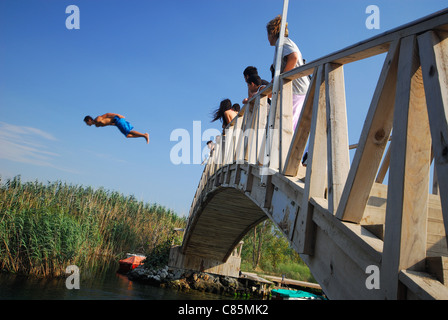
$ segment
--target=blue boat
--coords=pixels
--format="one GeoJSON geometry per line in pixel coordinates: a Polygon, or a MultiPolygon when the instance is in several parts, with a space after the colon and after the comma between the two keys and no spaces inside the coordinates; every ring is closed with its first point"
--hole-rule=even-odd
{"type": "Polygon", "coordinates": [[[272,295],[272,300],[326,300],[324,297],[317,295],[304,291],[298,290],[278,289],[274,289],[270,291],[272,295]]]}

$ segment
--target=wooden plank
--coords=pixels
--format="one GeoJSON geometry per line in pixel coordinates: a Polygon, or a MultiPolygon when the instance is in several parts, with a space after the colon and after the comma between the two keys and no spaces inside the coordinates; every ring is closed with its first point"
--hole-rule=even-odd
{"type": "Polygon", "coordinates": [[[279,101],[279,106],[275,114],[274,128],[272,129],[271,146],[269,161],[269,168],[275,171],[282,172],[287,156],[292,138],[292,120],[293,116],[292,111],[292,81],[287,80],[283,81],[282,79],[282,83],[279,101]]]}
{"type": "Polygon", "coordinates": [[[246,177],[246,182],[243,188],[244,193],[245,192],[249,192],[249,194],[252,190],[254,176],[253,171],[253,167],[251,164],[247,164],[246,177]]]}
{"type": "Polygon", "coordinates": [[[318,68],[316,83],[316,92],[314,96],[310,137],[308,154],[309,152],[305,184],[305,190],[300,207],[298,216],[291,241],[297,252],[307,254],[312,254],[313,250],[313,230],[312,213],[309,207],[309,199],[312,197],[324,197],[326,182],[327,167],[326,118],[326,112],[324,66],[318,68]]]}
{"type": "Polygon", "coordinates": [[[258,121],[257,126],[256,137],[256,152],[257,162],[253,163],[256,164],[267,165],[268,159],[265,157],[266,153],[266,146],[268,113],[271,111],[267,102],[267,96],[261,96],[259,100],[259,104],[257,120],[258,121]]]}
{"type": "Polygon", "coordinates": [[[237,189],[239,188],[239,185],[241,177],[241,170],[242,172],[241,166],[243,165],[237,163],[235,170],[235,173],[233,181],[231,182],[233,187],[237,189]]]}
{"type": "Polygon", "coordinates": [[[436,256],[438,257],[427,257],[426,260],[426,264],[428,272],[429,272],[433,275],[443,284],[448,287],[448,257],[440,256],[436,256]]]}
{"type": "Polygon", "coordinates": [[[296,280],[279,277],[268,275],[262,275],[263,278],[269,279],[277,283],[282,284],[289,285],[293,285],[303,287],[316,289],[320,290],[322,289],[320,285],[316,283],[311,283],[309,282],[296,280]]]}
{"type": "Polygon", "coordinates": [[[242,145],[243,151],[243,156],[242,154],[243,163],[248,161],[249,157],[252,134],[254,126],[254,107],[253,103],[251,104],[246,104],[247,107],[244,118],[245,117],[243,147],[242,145]]]}
{"type": "MultiPolygon", "coordinates": [[[[225,130],[225,148],[223,149],[224,153],[223,158],[223,165],[227,165],[231,163],[233,163],[233,159],[234,141],[234,133],[235,125],[231,126],[230,124],[225,130]]],[[[235,116],[234,120],[237,118],[235,116]]]]}
{"type": "Polygon", "coordinates": [[[390,160],[390,144],[384,157],[383,161],[379,170],[377,176],[375,180],[376,183],[382,183],[389,168],[390,160]]]}
{"type": "Polygon", "coordinates": [[[241,149],[241,141],[244,134],[243,133],[244,116],[239,114],[235,117],[236,120],[232,137],[233,141],[232,142],[233,146],[231,159],[232,161],[231,163],[237,162],[238,158],[238,152],[241,156],[242,152],[241,149]]]}
{"type": "Polygon", "coordinates": [[[316,82],[317,68],[316,68],[313,75],[312,80],[307,93],[303,106],[302,111],[297,124],[290,146],[287,157],[286,157],[283,171],[282,173],[287,176],[295,177],[298,173],[302,158],[306,145],[308,139],[311,123],[312,110],[314,98],[316,87],[316,82]]]}
{"type": "Polygon", "coordinates": [[[431,143],[421,71],[418,56],[415,35],[403,39],[400,49],[394,117],[394,138],[391,143],[391,157],[387,199],[383,262],[381,273],[381,285],[388,299],[400,299],[399,280],[399,271],[408,269],[423,271],[426,254],[426,242],[429,182],[429,169],[431,157],[431,143]]]}
{"type": "Polygon", "coordinates": [[[328,154],[328,197],[329,205],[328,210],[333,215],[338,206],[347,177],[350,165],[347,120],[346,108],[345,89],[343,65],[325,64],[326,105],[327,127],[328,133],[327,146],[328,154]]]}
{"type": "MultiPolygon", "coordinates": [[[[267,280],[259,276],[255,273],[245,272],[241,271],[241,274],[240,279],[248,279],[262,283],[275,285],[274,284],[274,282],[270,281],[267,280]]],[[[265,277],[264,274],[263,277],[265,277]]]]}
{"type": "Polygon", "coordinates": [[[361,221],[377,171],[383,155],[384,150],[389,138],[392,126],[393,103],[395,96],[396,74],[398,62],[398,42],[394,42],[391,47],[385,60],[381,74],[370,106],[353,160],[336,214],[339,219],[358,223],[361,221]]]}
{"type": "MultiPolygon", "coordinates": [[[[445,232],[448,233],[448,127],[447,123],[448,115],[448,37],[441,41],[434,32],[428,32],[418,37],[419,49],[420,56],[429,117],[431,134],[435,161],[434,161],[441,200],[442,209],[445,228],[445,232]]],[[[448,236],[446,238],[448,242],[448,236]]]]}
{"type": "Polygon", "coordinates": [[[218,147],[216,151],[215,171],[214,170],[215,174],[221,167],[223,163],[224,152],[225,144],[225,136],[221,135],[217,141],[215,148],[218,147]]]}
{"type": "MultiPolygon", "coordinates": [[[[282,127],[281,114],[281,103],[282,98],[280,93],[275,97],[279,100],[274,104],[272,99],[270,108],[269,117],[272,117],[274,119],[269,119],[272,123],[270,127],[268,122],[267,133],[268,131],[267,138],[270,142],[265,144],[265,148],[267,148],[264,152],[264,159],[262,163],[270,169],[274,171],[279,171],[280,162],[281,136],[282,127]],[[275,110],[272,106],[276,106],[275,110]],[[271,109],[273,113],[271,115],[271,109]]],[[[266,183],[267,176],[262,178],[262,183],[266,183]]]]}
{"type": "Polygon", "coordinates": [[[274,186],[272,183],[272,175],[268,175],[266,178],[265,186],[264,199],[264,203],[262,204],[262,208],[267,209],[269,209],[271,205],[274,191],[274,186]]]}
{"type": "Polygon", "coordinates": [[[247,103],[244,108],[245,111],[242,115],[241,131],[238,137],[235,153],[235,159],[237,164],[243,164],[245,159],[244,160],[245,150],[245,146],[247,138],[249,122],[251,118],[251,116],[248,111],[247,113],[248,107],[247,103]]]}
{"type": "Polygon", "coordinates": [[[423,272],[407,271],[401,271],[399,277],[400,281],[407,287],[409,292],[410,298],[416,299],[429,300],[448,300],[448,288],[444,286],[441,282],[436,279],[428,274],[423,272]]]}
{"type": "MultiPolygon", "coordinates": [[[[400,252],[407,258],[403,263],[414,270],[420,270],[424,269],[424,260],[426,256],[426,241],[428,209],[429,187],[429,180],[431,157],[431,140],[428,116],[421,69],[416,47],[415,48],[411,73],[412,77],[410,85],[410,91],[408,101],[409,106],[406,159],[406,183],[404,193],[404,206],[403,211],[405,215],[403,221],[402,231],[404,235],[400,252]]],[[[416,46],[416,39],[413,39],[415,46],[416,46]]]]}
{"type": "Polygon", "coordinates": [[[251,114],[248,136],[246,149],[245,154],[245,159],[248,163],[252,164],[256,164],[257,152],[257,140],[258,122],[260,103],[260,96],[257,96],[252,105],[250,110],[251,114]]]}
{"type": "Polygon", "coordinates": [[[292,81],[286,80],[282,80],[281,102],[280,106],[281,112],[281,117],[280,121],[281,123],[280,140],[279,163],[279,167],[278,171],[282,172],[287,158],[292,139],[293,133],[293,98],[292,81]]]}
{"type": "Polygon", "coordinates": [[[336,244],[350,256],[354,263],[355,263],[362,269],[364,269],[370,264],[380,265],[382,259],[383,241],[381,241],[372,233],[360,225],[350,223],[341,221],[332,215],[328,214],[327,208],[328,202],[322,198],[311,198],[310,201],[313,206],[315,212],[313,216],[313,220],[319,228],[327,233],[331,237],[333,242],[336,244]]]}
{"type": "Polygon", "coordinates": [[[240,136],[244,135],[243,134],[244,116],[239,114],[234,118],[236,118],[236,122],[234,127],[233,138],[233,162],[236,162],[237,158],[237,154],[238,144],[240,140],[240,136]]]}
{"type": "Polygon", "coordinates": [[[366,288],[365,283],[369,275],[366,272],[366,267],[370,265],[378,265],[381,261],[381,255],[380,250],[382,243],[371,234],[358,225],[342,222],[332,215],[328,214],[327,209],[327,203],[326,199],[318,198],[311,198],[311,202],[314,209],[313,219],[316,223],[316,239],[314,255],[300,255],[303,260],[309,267],[314,277],[318,282],[329,299],[383,299],[381,290],[370,290],[366,288]],[[367,243],[364,243],[364,239],[369,239],[367,243]]]}
{"type": "Polygon", "coordinates": [[[448,256],[448,248],[446,238],[446,233],[444,223],[443,214],[441,209],[440,198],[438,195],[431,195],[430,193],[429,198],[428,223],[427,240],[427,257],[436,256],[448,256]]]}

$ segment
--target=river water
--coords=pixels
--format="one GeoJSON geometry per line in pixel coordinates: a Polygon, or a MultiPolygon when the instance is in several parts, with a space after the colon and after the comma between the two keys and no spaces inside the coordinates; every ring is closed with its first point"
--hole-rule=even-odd
{"type": "Polygon", "coordinates": [[[203,293],[192,290],[188,293],[166,288],[161,288],[129,280],[127,276],[117,273],[112,269],[98,276],[84,276],[80,273],[79,289],[67,289],[66,282],[67,278],[42,278],[4,273],[0,273],[0,300],[218,300],[225,298],[220,295],[208,293],[203,293]]]}
{"type": "MultiPolygon", "coordinates": [[[[116,269],[101,273],[101,276],[87,276],[80,272],[80,289],[68,289],[66,285],[67,278],[42,278],[4,273],[0,273],[0,306],[4,305],[4,310],[15,309],[23,318],[24,314],[36,317],[36,312],[49,312],[44,316],[55,315],[59,317],[63,314],[71,316],[77,315],[93,317],[97,315],[103,318],[107,315],[111,315],[115,318],[136,317],[138,313],[147,316],[155,315],[167,319],[192,319],[196,320],[206,318],[213,319],[230,318],[237,319],[245,315],[257,315],[286,316],[294,310],[295,304],[276,303],[272,300],[243,300],[221,295],[196,291],[182,292],[177,290],[157,287],[129,280],[127,276],[117,273],[116,269]],[[53,303],[57,304],[58,308],[53,308],[53,303]],[[81,301],[82,305],[75,303],[81,301]],[[26,304],[21,303],[26,299],[26,304]]],[[[301,304],[302,311],[305,305],[301,304]]]]}

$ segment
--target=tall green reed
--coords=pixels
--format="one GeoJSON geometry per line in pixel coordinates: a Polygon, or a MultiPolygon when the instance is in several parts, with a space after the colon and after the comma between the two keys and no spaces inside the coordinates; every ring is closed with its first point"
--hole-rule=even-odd
{"type": "Polygon", "coordinates": [[[69,185],[60,181],[44,184],[38,181],[23,183],[18,175],[0,185],[0,270],[40,275],[58,275],[63,273],[67,265],[74,264],[80,267],[94,267],[102,264],[111,259],[116,260],[128,252],[146,253],[170,237],[173,229],[177,227],[184,227],[186,223],[185,218],[178,217],[174,212],[156,204],[148,204],[136,200],[134,196],[127,196],[100,188],[96,190],[90,187],[69,185]]]}

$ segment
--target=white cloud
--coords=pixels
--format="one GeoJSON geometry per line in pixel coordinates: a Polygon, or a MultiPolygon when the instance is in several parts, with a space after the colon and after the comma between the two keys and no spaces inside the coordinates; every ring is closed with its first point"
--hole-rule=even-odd
{"type": "Polygon", "coordinates": [[[51,142],[58,141],[53,135],[37,128],[16,125],[0,122],[0,158],[12,161],[30,164],[40,166],[52,167],[64,171],[71,171],[73,170],[63,168],[55,164],[55,160],[61,155],[52,151],[50,146],[51,142]]]}
{"type": "Polygon", "coordinates": [[[125,160],[118,158],[115,157],[109,154],[97,152],[97,151],[88,150],[84,150],[87,152],[102,160],[112,161],[120,163],[129,164],[129,162],[125,160]]]}

